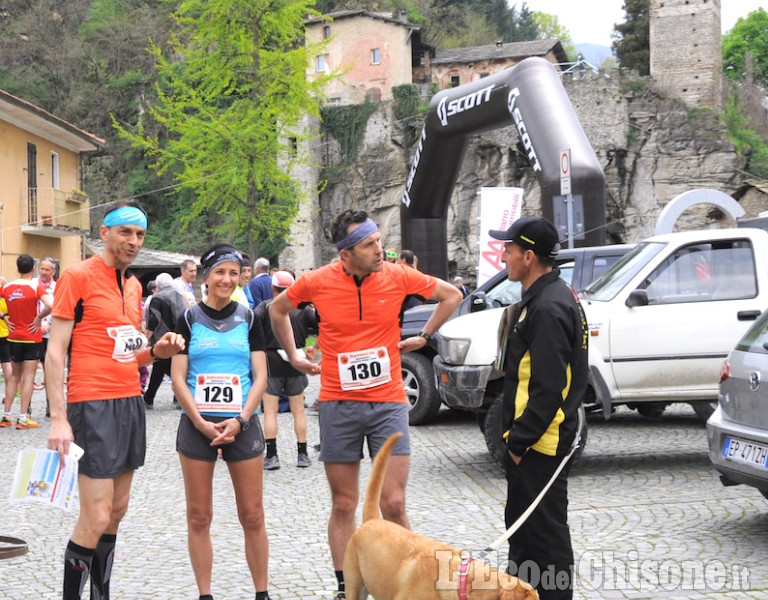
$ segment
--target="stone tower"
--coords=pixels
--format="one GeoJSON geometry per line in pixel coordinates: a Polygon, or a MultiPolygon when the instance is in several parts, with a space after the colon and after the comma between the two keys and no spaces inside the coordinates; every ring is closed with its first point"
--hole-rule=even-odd
{"type": "Polygon", "coordinates": [[[721,32],[721,0],[650,0],[650,73],[656,87],[667,96],[681,99],[690,107],[710,108],[719,111],[722,107],[722,55],[721,32]]]}

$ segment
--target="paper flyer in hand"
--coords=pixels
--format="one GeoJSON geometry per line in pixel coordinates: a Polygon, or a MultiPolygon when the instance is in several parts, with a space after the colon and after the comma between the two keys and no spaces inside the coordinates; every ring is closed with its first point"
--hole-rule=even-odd
{"type": "Polygon", "coordinates": [[[21,501],[40,502],[70,511],[75,498],[78,467],[76,452],[79,448],[72,449],[62,465],[57,451],[44,449],[24,449],[19,452],[16,469],[10,495],[10,501],[21,501]]]}

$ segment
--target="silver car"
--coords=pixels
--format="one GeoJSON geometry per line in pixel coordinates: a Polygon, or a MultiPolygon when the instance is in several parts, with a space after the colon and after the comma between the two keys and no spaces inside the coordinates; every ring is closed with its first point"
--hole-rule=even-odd
{"type": "Polygon", "coordinates": [[[719,473],[723,486],[745,484],[756,488],[768,499],[768,311],[765,311],[751,327],[730,354],[722,367],[718,406],[707,422],[707,431],[710,459],[719,473]]]}

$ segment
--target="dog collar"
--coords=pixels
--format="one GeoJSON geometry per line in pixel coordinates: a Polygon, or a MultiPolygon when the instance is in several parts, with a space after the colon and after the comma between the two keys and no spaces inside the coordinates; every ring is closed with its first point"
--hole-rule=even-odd
{"type": "Polygon", "coordinates": [[[468,600],[467,591],[467,577],[470,565],[473,559],[469,557],[463,557],[459,567],[459,579],[458,600],[468,600]]]}

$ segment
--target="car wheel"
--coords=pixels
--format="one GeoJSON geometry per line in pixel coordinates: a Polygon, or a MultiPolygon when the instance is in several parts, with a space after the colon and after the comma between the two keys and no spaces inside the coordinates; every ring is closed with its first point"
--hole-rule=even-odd
{"type": "Polygon", "coordinates": [[[635,406],[638,413],[644,417],[651,419],[657,419],[661,417],[665,410],[667,405],[664,403],[643,403],[635,406]]]}
{"type": "Polygon", "coordinates": [[[690,403],[690,404],[698,418],[703,421],[707,421],[714,412],[717,407],[717,402],[704,401],[700,401],[690,403]]]}
{"type": "Polygon", "coordinates": [[[431,361],[426,356],[416,353],[406,353],[401,355],[401,361],[402,375],[406,394],[409,404],[409,425],[420,425],[425,424],[435,419],[439,411],[441,403],[435,386],[433,370],[431,361]]]}
{"type": "MultiPolygon", "coordinates": [[[[496,394],[487,409],[485,424],[483,432],[488,450],[492,457],[498,464],[503,466],[507,451],[506,445],[503,440],[502,411],[502,406],[503,394],[496,394]]],[[[583,453],[587,443],[588,433],[588,426],[585,409],[582,404],[579,408],[582,419],[582,424],[581,433],[579,439],[579,446],[571,459],[571,465],[575,464],[583,453]]]]}
{"type": "Polygon", "coordinates": [[[501,394],[486,395],[486,404],[488,407],[485,416],[485,423],[482,431],[489,453],[494,461],[503,467],[507,449],[503,439],[502,413],[503,393],[501,394]]]}

